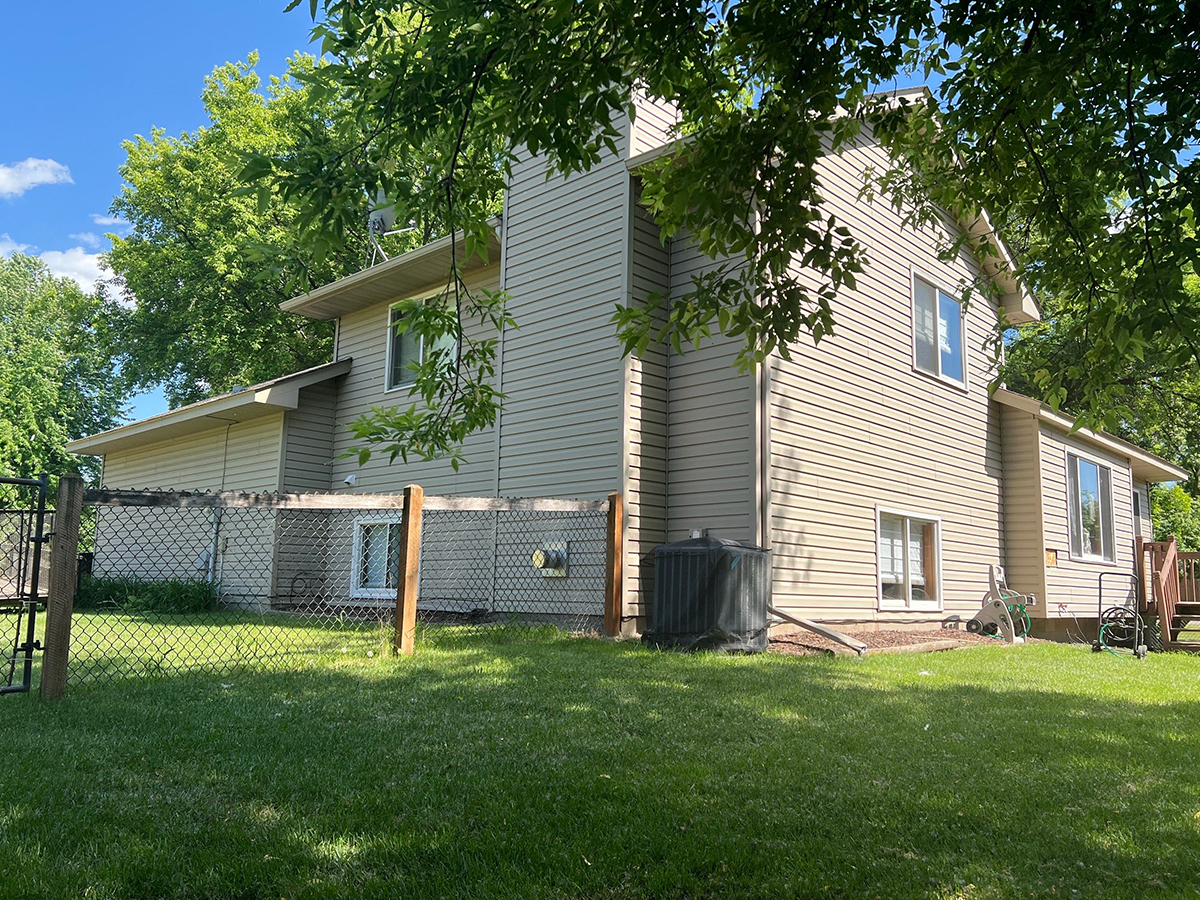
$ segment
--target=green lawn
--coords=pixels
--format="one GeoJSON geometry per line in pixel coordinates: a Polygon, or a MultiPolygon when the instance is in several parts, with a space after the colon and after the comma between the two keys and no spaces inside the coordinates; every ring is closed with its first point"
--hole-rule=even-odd
{"type": "Polygon", "coordinates": [[[0,698],[0,892],[9,897],[153,898],[464,897],[1196,897],[1200,878],[1200,659],[1171,654],[1139,662],[1063,646],[987,647],[950,653],[833,660],[654,653],[632,645],[543,634],[527,641],[425,647],[415,660],[368,658],[363,646],[303,661],[300,670],[184,676],[76,687],[65,701],[48,703],[21,696],[0,698]]]}

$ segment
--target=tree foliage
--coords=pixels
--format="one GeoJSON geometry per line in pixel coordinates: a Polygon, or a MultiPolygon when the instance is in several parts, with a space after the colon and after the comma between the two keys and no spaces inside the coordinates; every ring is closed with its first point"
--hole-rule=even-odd
{"type": "MultiPolygon", "coordinates": [[[[328,361],[333,346],[330,324],[282,312],[278,305],[310,285],[320,285],[361,269],[366,262],[368,197],[361,192],[343,202],[355,224],[341,234],[336,251],[317,255],[299,246],[307,211],[268,193],[247,192],[239,176],[248,154],[338,153],[361,139],[346,109],[347,100],[336,92],[315,92],[305,84],[317,68],[312,57],[298,55],[289,60],[286,73],[263,84],[255,70],[256,54],[245,62],[220,65],[205,82],[202,98],[210,125],[172,138],[159,129],[124,143],[127,158],[120,171],[125,184],[110,210],[133,225],[128,236],[114,236],[108,262],[121,278],[132,309],[125,326],[126,374],[138,388],[162,384],[172,406],[328,361]]],[[[425,218],[414,232],[387,240],[391,251],[402,250],[439,233],[436,220],[425,218]]]]}
{"type": "MultiPolygon", "coordinates": [[[[1200,371],[1195,366],[1174,366],[1172,359],[1150,351],[1140,357],[1127,357],[1119,367],[1112,367],[1105,393],[1110,431],[1177,464],[1192,473],[1184,487],[1193,494],[1200,494],[1200,371]]],[[[1093,346],[1070,304],[1049,303],[1045,309],[1043,321],[1016,329],[1007,346],[1001,378],[1010,388],[1032,396],[1043,397],[1049,373],[1055,371],[1061,407],[1069,412],[1087,409],[1090,385],[1085,375],[1093,346]]],[[[1200,280],[1191,274],[1183,280],[1189,304],[1200,305],[1200,280]]]]}
{"type": "Polygon", "coordinates": [[[1151,490],[1151,501],[1153,513],[1154,536],[1155,540],[1166,540],[1172,536],[1176,537],[1180,551],[1200,551],[1200,502],[1181,485],[1171,485],[1154,485],[1151,490]]]}
{"type": "Polygon", "coordinates": [[[120,318],[120,310],[101,294],[85,294],[72,279],[53,277],[41,259],[16,253],[9,258],[0,256],[0,475],[32,478],[42,471],[58,474],[81,467],[86,474],[95,476],[90,464],[64,451],[66,442],[115,426],[120,418],[123,395],[112,337],[112,323],[120,318]]]}
{"type": "Polygon", "coordinates": [[[1081,0],[1054,5],[962,0],[879,0],[801,5],[765,0],[713,4],[641,0],[440,0],[399,5],[387,0],[310,0],[316,40],[334,62],[313,74],[325,91],[345,90],[364,142],[353,164],[319,149],[245,170],[309,210],[311,245],[322,253],[338,246],[354,215],[345,199],[382,188],[404,208],[439,203],[449,225],[479,239],[486,230],[486,200],[522,146],[545,155],[563,173],[588,169],[616,142],[618,116],[629,109],[634,89],[678,105],[682,142],[669,160],[644,174],[644,196],[667,235],[687,228],[707,254],[734,262],[670,300],[665,330],[640,310],[623,310],[617,321],[626,350],[637,352],[652,338],[685,343],[715,329],[746,339],[740,362],[749,366],[807,336],[817,340],[834,328],[833,301],[868,261],[861,240],[821,206],[820,157],[846,148],[868,124],[892,152],[893,165],[863,187],[903,203],[915,225],[948,211],[967,224],[991,211],[990,231],[976,252],[999,260],[1002,240],[1018,248],[1020,275],[1067,311],[1064,333],[1088,347],[1078,367],[1039,375],[1043,395],[1061,404],[1067,380],[1079,383],[1079,411],[1091,422],[1113,425],[1111,401],[1125,363],[1153,353],[1168,366],[1198,365],[1198,326],[1181,279],[1197,250],[1191,223],[1197,172],[1197,9],[1163,0],[1123,5],[1081,0]],[[944,75],[936,94],[897,103],[875,92],[917,73],[944,75]],[[443,148],[426,178],[414,179],[403,164],[403,148],[429,144],[443,148]],[[468,152],[473,136],[501,134],[510,142],[494,156],[468,152]]]}

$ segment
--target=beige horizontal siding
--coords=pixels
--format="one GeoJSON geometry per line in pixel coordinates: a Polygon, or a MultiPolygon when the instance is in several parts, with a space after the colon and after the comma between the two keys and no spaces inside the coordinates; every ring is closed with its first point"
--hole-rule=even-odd
{"type": "MultiPolygon", "coordinates": [[[[668,358],[665,346],[653,344],[639,357],[631,356],[626,359],[625,519],[625,616],[642,616],[647,614],[653,591],[653,550],[667,539],[668,382],[668,358]]],[[[670,292],[670,252],[661,239],[659,228],[632,194],[630,200],[632,210],[630,291],[632,303],[644,302],[652,294],[667,296],[670,292]]]]}
{"type": "MultiPolygon", "coordinates": [[[[754,539],[755,442],[755,380],[737,371],[733,364],[742,339],[719,336],[703,341],[699,349],[688,347],[683,354],[670,353],[668,371],[667,539],[672,541],[687,538],[692,530],[708,530],[712,537],[749,541],[754,539]]],[[[700,253],[686,232],[671,240],[671,294],[674,298],[692,289],[693,278],[729,261],[713,260],[700,253]]]]}
{"type": "Polygon", "coordinates": [[[1130,580],[1120,575],[1134,572],[1133,556],[1132,479],[1128,460],[1099,450],[1042,423],[1040,427],[1042,487],[1045,549],[1056,554],[1056,565],[1046,565],[1047,614],[1051,617],[1073,614],[1077,616],[1096,616],[1100,600],[1098,578],[1103,571],[1115,573],[1105,577],[1104,607],[1127,601],[1131,598],[1130,580]],[[1115,562],[1102,563],[1071,559],[1068,517],[1069,504],[1067,481],[1066,453],[1075,452],[1110,468],[1112,473],[1113,517],[1115,540],[1115,562]]]}
{"type": "Polygon", "coordinates": [[[212,428],[187,436],[141,445],[135,448],[107,454],[104,466],[104,480],[107,487],[132,489],[272,491],[279,489],[280,461],[283,416],[281,412],[230,425],[215,423],[212,428]]]}
{"type": "MultiPolygon", "coordinates": [[[[944,614],[974,612],[987,589],[989,565],[1004,562],[1005,540],[1001,492],[1002,454],[998,413],[986,392],[995,367],[987,347],[998,315],[995,305],[977,297],[967,309],[967,390],[913,370],[911,278],[914,270],[952,294],[980,272],[966,252],[948,263],[939,259],[938,242],[952,235],[949,226],[919,231],[905,228],[888,201],[865,202],[858,197],[867,166],[884,167],[887,155],[867,138],[845,155],[823,159],[819,171],[826,208],[868,249],[869,261],[854,290],[843,292],[834,304],[835,334],[814,345],[806,339],[792,348],[792,360],[772,359],[769,366],[770,538],[773,553],[775,602],[783,608],[832,619],[893,620],[905,616],[878,609],[876,514],[877,507],[940,518],[944,614]]],[[[936,618],[939,613],[913,613],[915,618],[936,618]]]]}
{"type": "Polygon", "coordinates": [[[678,120],[678,112],[674,104],[664,101],[651,99],[637,91],[634,96],[635,115],[633,122],[630,152],[632,157],[655,149],[667,142],[671,137],[671,133],[678,120]]]}
{"type": "Polygon", "coordinates": [[[285,413],[285,429],[282,489],[291,492],[330,491],[334,435],[337,406],[337,383],[330,381],[301,389],[297,409],[285,413]]]}
{"type": "MultiPolygon", "coordinates": [[[[360,416],[369,414],[373,407],[406,409],[420,400],[408,395],[407,389],[385,391],[389,311],[393,304],[405,298],[397,297],[386,302],[376,304],[343,317],[340,324],[339,358],[353,357],[353,368],[340,382],[329,469],[331,488],[348,493],[396,492],[411,483],[419,484],[429,493],[469,495],[493,495],[495,490],[494,435],[490,429],[470,436],[463,445],[465,460],[457,473],[446,460],[425,461],[413,458],[406,464],[400,457],[390,463],[386,453],[376,452],[366,464],[360,467],[355,457],[340,458],[358,444],[349,428],[360,416]],[[353,486],[347,486],[344,479],[353,474],[358,482],[353,486]]],[[[496,290],[499,286],[499,265],[472,274],[467,283],[471,290],[496,290]]],[[[483,330],[476,323],[467,323],[483,337],[483,330]]]]}
{"type": "Polygon", "coordinates": [[[505,238],[505,286],[511,297],[510,311],[519,326],[504,333],[501,389],[506,396],[499,439],[498,493],[508,496],[597,497],[622,488],[624,364],[610,319],[616,304],[628,298],[629,178],[621,156],[627,148],[627,136],[620,155],[606,159],[588,172],[565,178],[556,174],[547,180],[545,160],[525,156],[515,165],[506,205],[505,238]]]}
{"type": "Polygon", "coordinates": [[[1011,589],[1036,596],[1038,603],[1030,612],[1038,616],[1046,616],[1045,548],[1043,543],[1041,462],[1038,422],[1032,414],[1005,406],[1000,408],[1004,462],[1004,494],[1007,583],[1011,589]]]}

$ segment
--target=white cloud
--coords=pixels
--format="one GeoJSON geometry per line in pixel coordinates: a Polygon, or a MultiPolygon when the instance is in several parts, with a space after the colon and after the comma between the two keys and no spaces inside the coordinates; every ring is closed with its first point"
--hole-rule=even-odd
{"type": "Polygon", "coordinates": [[[74,233],[69,235],[69,239],[77,241],[94,249],[101,245],[101,238],[93,232],[83,232],[81,233],[74,233]]]}
{"type": "Polygon", "coordinates": [[[127,228],[132,227],[129,223],[118,217],[102,214],[95,213],[90,215],[92,220],[97,226],[108,227],[127,228]]]}
{"type": "Polygon", "coordinates": [[[29,249],[30,245],[14,241],[8,233],[0,233],[0,256],[9,256],[14,252],[22,252],[29,249]]]}
{"type": "Polygon", "coordinates": [[[46,251],[39,254],[54,276],[72,278],[86,291],[93,291],[97,279],[113,277],[111,271],[101,265],[101,254],[88,252],[82,247],[76,247],[63,251],[46,251]]]}
{"type": "Polygon", "coordinates": [[[0,164],[0,197],[10,198],[20,196],[33,187],[46,184],[74,183],[68,167],[51,159],[29,159],[9,165],[0,164]]]}

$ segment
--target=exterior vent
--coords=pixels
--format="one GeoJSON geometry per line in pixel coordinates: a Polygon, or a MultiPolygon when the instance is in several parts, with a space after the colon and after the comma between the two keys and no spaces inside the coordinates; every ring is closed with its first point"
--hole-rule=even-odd
{"type": "Polygon", "coordinates": [[[751,545],[708,537],[703,537],[662,545],[655,550],[654,592],[650,628],[643,639],[653,645],[683,649],[707,649],[733,651],[760,652],[767,647],[771,576],[769,551],[751,545]]]}

